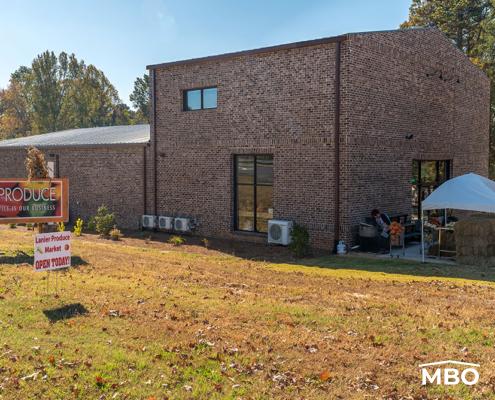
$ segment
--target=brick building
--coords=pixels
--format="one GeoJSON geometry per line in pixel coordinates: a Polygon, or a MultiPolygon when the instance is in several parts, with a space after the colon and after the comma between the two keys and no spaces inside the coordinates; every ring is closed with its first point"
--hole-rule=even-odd
{"type": "Polygon", "coordinates": [[[445,179],[469,172],[488,175],[489,113],[490,84],[487,77],[436,28],[415,29],[353,34],[149,66],[152,89],[151,127],[90,128],[75,144],[63,132],[0,142],[0,177],[23,176],[24,147],[35,144],[46,151],[60,176],[69,176],[71,185],[71,217],[92,215],[100,204],[106,204],[117,213],[120,227],[135,228],[142,214],[189,217],[197,223],[195,234],[233,239],[266,242],[267,220],[273,218],[291,220],[307,227],[314,246],[330,250],[339,238],[352,243],[358,224],[376,207],[390,214],[413,214],[420,206],[420,199],[445,179]]]}
{"type": "Polygon", "coordinates": [[[70,201],[69,208],[71,223],[81,216],[86,221],[94,214],[99,206],[106,205],[115,215],[119,227],[131,229],[139,229],[140,217],[143,213],[147,192],[145,176],[146,159],[149,145],[150,130],[149,125],[135,125],[94,128],[76,129],[8,140],[0,142],[0,177],[5,178],[21,178],[26,176],[26,169],[24,163],[26,156],[26,148],[34,146],[44,151],[49,169],[55,177],[68,177],[70,186],[70,201]]]}
{"type": "Polygon", "coordinates": [[[352,241],[358,225],[375,207],[387,212],[412,214],[414,203],[445,178],[470,172],[487,176],[489,129],[489,79],[439,31],[433,27],[404,30],[348,34],[342,36],[149,66],[152,84],[151,158],[148,169],[153,192],[148,198],[147,213],[157,215],[187,216],[198,221],[197,234],[244,240],[266,240],[266,221],[271,218],[292,220],[308,228],[313,245],[329,249],[337,239],[352,241]]]}

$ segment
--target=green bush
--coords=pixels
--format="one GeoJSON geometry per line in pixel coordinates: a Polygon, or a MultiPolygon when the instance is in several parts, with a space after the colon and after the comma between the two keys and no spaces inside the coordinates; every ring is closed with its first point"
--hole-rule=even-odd
{"type": "Polygon", "coordinates": [[[306,256],[310,253],[309,236],[307,229],[303,226],[296,224],[292,227],[291,236],[292,241],[289,245],[289,248],[296,257],[302,257],[306,256]]]}
{"type": "Polygon", "coordinates": [[[169,238],[168,242],[173,245],[175,246],[179,246],[185,243],[186,241],[183,237],[179,236],[173,236],[169,238]]]}
{"type": "Polygon", "coordinates": [[[96,226],[95,217],[91,217],[88,221],[87,226],[86,224],[87,231],[92,232],[96,232],[96,226]]]}
{"type": "Polygon", "coordinates": [[[74,226],[74,233],[76,237],[78,237],[82,235],[82,232],[84,223],[82,219],[80,218],[79,217],[76,221],[76,223],[74,226]]]}
{"type": "Polygon", "coordinates": [[[115,217],[114,213],[110,213],[106,206],[103,205],[98,208],[96,215],[94,216],[95,226],[96,231],[100,236],[107,237],[109,236],[110,232],[115,226],[115,217]]]}
{"type": "Polygon", "coordinates": [[[7,225],[10,227],[8,228],[12,229],[16,229],[16,224],[12,223],[11,223],[7,225]]]}

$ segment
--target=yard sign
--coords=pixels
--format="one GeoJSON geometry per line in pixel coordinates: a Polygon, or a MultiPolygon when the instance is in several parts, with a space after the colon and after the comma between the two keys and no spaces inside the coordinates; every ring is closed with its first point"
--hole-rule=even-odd
{"type": "Polygon", "coordinates": [[[69,190],[68,181],[65,177],[60,179],[39,179],[30,181],[25,179],[0,179],[0,223],[38,223],[61,222],[67,222],[69,215],[69,190]]]}
{"type": "Polygon", "coordinates": [[[71,267],[71,261],[71,233],[66,231],[66,232],[43,233],[35,235],[34,250],[34,267],[35,271],[47,271],[71,267]]]}

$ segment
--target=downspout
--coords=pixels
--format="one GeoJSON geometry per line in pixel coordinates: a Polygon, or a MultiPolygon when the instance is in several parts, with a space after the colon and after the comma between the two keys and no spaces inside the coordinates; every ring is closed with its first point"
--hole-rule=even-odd
{"type": "Polygon", "coordinates": [[[143,147],[143,204],[144,202],[143,209],[143,215],[147,215],[147,159],[146,155],[147,149],[147,145],[143,147]]]}
{"type": "Polygon", "coordinates": [[[341,164],[340,155],[340,115],[341,97],[340,93],[341,89],[341,42],[340,40],[336,42],[335,53],[335,103],[334,110],[335,108],[334,121],[334,159],[335,163],[334,168],[335,191],[334,206],[334,212],[335,216],[334,221],[334,251],[336,251],[336,247],[340,239],[341,220],[340,215],[340,201],[341,197],[340,192],[340,162],[341,164]]]}
{"type": "Polygon", "coordinates": [[[152,141],[153,145],[153,177],[154,181],[153,186],[154,190],[153,203],[154,201],[153,210],[153,215],[157,216],[157,185],[158,181],[157,176],[157,146],[156,123],[156,69],[152,69],[152,111],[153,117],[152,115],[153,129],[153,137],[152,141]]]}

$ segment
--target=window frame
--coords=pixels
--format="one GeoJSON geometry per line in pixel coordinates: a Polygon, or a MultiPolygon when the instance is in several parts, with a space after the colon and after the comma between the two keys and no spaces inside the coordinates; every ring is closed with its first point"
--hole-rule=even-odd
{"type": "Polygon", "coordinates": [[[205,87],[199,87],[187,89],[183,89],[182,91],[182,95],[183,101],[182,111],[186,112],[197,111],[209,110],[213,110],[218,108],[218,86],[209,86],[205,87]],[[196,109],[188,109],[187,104],[187,93],[190,92],[194,91],[198,91],[199,90],[200,92],[200,100],[201,104],[200,108],[196,109]],[[205,108],[204,105],[204,91],[210,89],[216,89],[217,93],[217,102],[216,107],[211,107],[205,108]]]}
{"type": "Polygon", "coordinates": [[[418,199],[417,200],[417,204],[411,204],[412,208],[412,213],[417,213],[418,219],[420,218],[422,209],[422,204],[423,200],[421,198],[422,189],[425,187],[432,187],[436,188],[443,183],[453,178],[453,159],[412,159],[413,169],[413,174],[415,173],[414,168],[417,167],[416,173],[418,177],[418,181],[411,185],[416,187],[418,199]],[[427,162],[435,162],[435,181],[427,181],[423,182],[421,171],[422,171],[422,164],[427,162]],[[445,163],[443,172],[445,175],[445,179],[441,181],[440,167],[440,163],[445,163]]]}
{"type": "MultiPolygon", "coordinates": [[[[257,181],[257,157],[271,157],[272,161],[272,166],[274,169],[274,155],[269,153],[241,153],[237,154],[233,154],[233,163],[232,167],[233,171],[233,188],[234,192],[233,199],[233,231],[249,234],[267,235],[267,232],[262,232],[258,230],[257,211],[258,200],[257,191],[258,184],[257,181]],[[238,222],[238,188],[239,184],[238,179],[238,157],[253,157],[253,164],[254,168],[253,177],[253,184],[240,184],[253,187],[253,220],[254,228],[252,231],[239,229],[238,222]]],[[[272,197],[273,195],[274,181],[272,176],[272,185],[262,184],[258,186],[266,186],[272,188],[272,197]]],[[[273,208],[273,197],[272,199],[272,210],[273,208]]]]}

